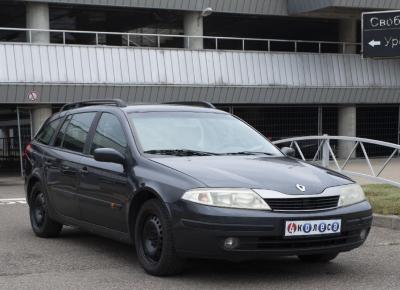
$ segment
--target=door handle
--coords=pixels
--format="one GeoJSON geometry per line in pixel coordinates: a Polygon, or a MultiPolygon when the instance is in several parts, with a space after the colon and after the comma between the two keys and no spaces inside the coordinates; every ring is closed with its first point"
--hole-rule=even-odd
{"type": "Polygon", "coordinates": [[[44,165],[49,166],[53,165],[53,162],[48,160],[47,159],[44,163],[44,165]]]}
{"type": "Polygon", "coordinates": [[[88,169],[85,165],[85,167],[83,167],[80,171],[81,174],[84,175],[89,173],[88,169]]]}
{"type": "Polygon", "coordinates": [[[55,159],[53,158],[45,158],[44,163],[45,166],[52,166],[54,163],[55,159]]]}
{"type": "Polygon", "coordinates": [[[61,167],[61,172],[65,174],[71,173],[74,171],[72,171],[71,167],[64,165],[62,166],[61,167]]]}

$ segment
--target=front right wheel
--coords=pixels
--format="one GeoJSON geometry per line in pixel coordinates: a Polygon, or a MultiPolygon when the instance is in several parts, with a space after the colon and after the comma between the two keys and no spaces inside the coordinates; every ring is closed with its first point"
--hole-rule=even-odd
{"type": "Polygon", "coordinates": [[[138,259],[141,265],[147,273],[157,276],[166,276],[176,274],[182,271],[184,263],[182,259],[177,256],[173,242],[170,220],[165,208],[159,200],[155,199],[151,199],[143,204],[138,214],[135,227],[135,242],[138,259]]]}

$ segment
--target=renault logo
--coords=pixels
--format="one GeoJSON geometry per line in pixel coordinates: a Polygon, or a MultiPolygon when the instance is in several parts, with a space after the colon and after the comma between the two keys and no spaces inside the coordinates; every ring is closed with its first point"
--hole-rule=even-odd
{"type": "Polygon", "coordinates": [[[296,184],[297,189],[303,192],[305,192],[306,188],[304,185],[296,184]]]}

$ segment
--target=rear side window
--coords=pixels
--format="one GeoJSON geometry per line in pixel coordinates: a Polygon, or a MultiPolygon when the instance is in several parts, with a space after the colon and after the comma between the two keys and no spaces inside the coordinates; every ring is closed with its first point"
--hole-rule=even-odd
{"type": "Polygon", "coordinates": [[[41,143],[46,145],[50,144],[50,142],[58,127],[60,123],[61,119],[60,118],[55,120],[54,120],[43,126],[43,127],[40,131],[36,137],[36,140],[41,143]]]}
{"type": "Polygon", "coordinates": [[[94,118],[96,114],[94,111],[89,113],[81,113],[73,115],[72,119],[71,119],[66,128],[61,147],[70,150],[77,152],[83,153],[85,144],[90,127],[94,118]]]}
{"type": "Polygon", "coordinates": [[[90,154],[93,155],[95,149],[100,148],[112,148],[124,154],[126,153],[127,146],[127,142],[125,134],[119,119],[115,116],[109,113],[103,113],[98,123],[94,137],[91,145],[90,154]]]}

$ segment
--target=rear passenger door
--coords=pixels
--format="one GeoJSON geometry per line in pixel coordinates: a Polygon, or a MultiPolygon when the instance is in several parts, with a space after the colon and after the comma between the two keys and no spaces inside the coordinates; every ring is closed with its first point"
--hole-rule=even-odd
{"type": "MultiPolygon", "coordinates": [[[[39,142],[41,146],[36,146],[36,144],[33,144],[35,150],[33,150],[34,154],[31,158],[33,164],[43,164],[43,170],[44,180],[43,185],[45,188],[47,193],[51,194],[52,185],[54,181],[56,172],[57,171],[56,166],[55,159],[53,156],[53,151],[51,145],[57,131],[63,120],[63,118],[59,118],[45,123],[41,129],[35,137],[35,141],[39,142]]],[[[28,165],[29,167],[30,162],[25,162],[24,167],[27,172],[29,171],[28,165]]]]}
{"type": "Polygon", "coordinates": [[[125,131],[119,119],[116,115],[110,113],[104,112],[100,117],[96,128],[94,132],[93,139],[87,156],[83,157],[82,162],[84,165],[83,169],[85,172],[81,174],[80,191],[80,205],[82,212],[82,219],[93,224],[124,232],[128,232],[126,218],[128,209],[126,208],[129,193],[133,191],[128,182],[128,178],[123,166],[119,164],[104,162],[99,162],[93,159],[94,150],[98,148],[112,148],[120,152],[128,159],[130,155],[125,131]]]}
{"type": "Polygon", "coordinates": [[[53,164],[51,170],[48,170],[47,178],[49,186],[49,196],[52,204],[57,212],[61,215],[78,219],[80,218],[80,213],[78,205],[78,188],[82,166],[81,162],[84,150],[87,143],[87,137],[92,123],[96,116],[96,112],[87,112],[83,113],[78,113],[68,116],[65,120],[58,133],[53,146],[49,153],[48,160],[53,164]]]}

